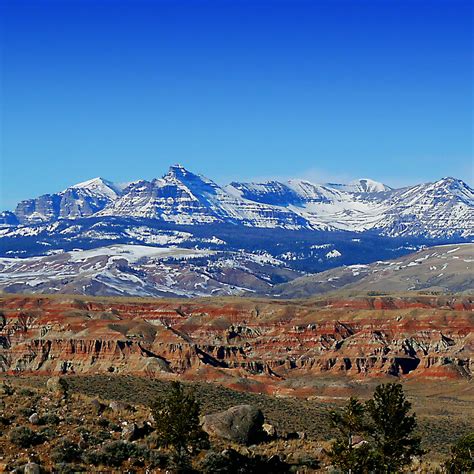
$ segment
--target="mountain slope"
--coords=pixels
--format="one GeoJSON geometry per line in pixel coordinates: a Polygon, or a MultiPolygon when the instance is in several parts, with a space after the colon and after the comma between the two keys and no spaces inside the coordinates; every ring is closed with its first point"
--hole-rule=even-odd
{"type": "MultiPolygon", "coordinates": [[[[340,290],[355,294],[372,292],[385,293],[423,290],[441,292],[472,292],[474,288],[474,244],[452,245],[433,247],[394,260],[340,267],[319,273],[304,276],[291,265],[291,261],[273,257],[270,253],[262,251],[230,251],[223,248],[189,248],[174,246],[171,242],[184,244],[188,236],[170,233],[167,245],[161,247],[138,245],[114,245],[87,250],[77,250],[38,257],[24,258],[0,258],[0,290],[13,293],[64,293],[98,295],[163,296],[205,296],[255,294],[276,296],[286,298],[305,297],[340,290]]],[[[341,255],[336,249],[323,245],[321,250],[326,259],[338,261],[341,255]]]]}
{"type": "Polygon", "coordinates": [[[421,290],[439,292],[461,292],[474,293],[474,244],[460,244],[432,247],[389,261],[382,261],[367,265],[353,265],[345,267],[341,267],[315,274],[298,278],[290,282],[275,286],[272,291],[273,295],[285,298],[298,298],[338,291],[360,294],[371,292],[380,293],[388,293],[421,290]]]}
{"type": "Polygon", "coordinates": [[[389,199],[388,209],[384,214],[383,220],[378,223],[376,227],[383,230],[387,235],[424,235],[428,234],[433,237],[453,235],[459,235],[470,236],[474,235],[474,191],[463,181],[452,178],[445,178],[436,182],[418,185],[393,192],[389,199]]]}
{"type": "Polygon", "coordinates": [[[167,247],[157,247],[138,245],[114,245],[90,250],[79,250],[40,257],[19,259],[15,258],[0,258],[0,290],[11,293],[57,293],[93,295],[176,296],[190,297],[196,296],[238,295],[248,291],[265,293],[277,282],[287,281],[302,274],[286,267],[284,263],[263,252],[257,253],[233,252],[175,247],[171,245],[167,247]]]}

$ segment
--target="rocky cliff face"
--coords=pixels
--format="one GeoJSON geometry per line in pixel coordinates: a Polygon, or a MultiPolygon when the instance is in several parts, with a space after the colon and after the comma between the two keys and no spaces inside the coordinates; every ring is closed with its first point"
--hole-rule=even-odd
{"type": "Polygon", "coordinates": [[[0,366],[2,371],[10,373],[67,373],[137,374],[160,377],[204,378],[241,388],[254,381],[261,382],[267,391],[293,393],[303,390],[307,377],[323,375],[362,377],[389,375],[400,377],[439,377],[446,378],[471,377],[473,366],[473,318],[474,300],[468,297],[381,297],[338,300],[317,300],[295,303],[242,299],[174,301],[164,300],[149,302],[139,301],[7,296],[0,298],[1,307],[0,329],[0,366]]]}

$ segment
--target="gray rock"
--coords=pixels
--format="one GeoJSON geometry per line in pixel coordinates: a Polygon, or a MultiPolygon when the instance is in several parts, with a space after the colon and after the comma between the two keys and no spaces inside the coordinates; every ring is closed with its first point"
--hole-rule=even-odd
{"type": "Polygon", "coordinates": [[[264,434],[262,426],[264,422],[264,417],[260,409],[251,405],[241,405],[232,407],[225,411],[212,414],[202,417],[202,428],[210,435],[238,443],[248,445],[252,443],[260,441],[264,436],[264,434]]]}
{"type": "Polygon", "coordinates": [[[139,438],[139,431],[138,427],[134,422],[123,427],[121,434],[122,439],[126,440],[127,441],[133,441],[139,438]]]}
{"type": "Polygon", "coordinates": [[[112,401],[109,403],[109,407],[112,411],[116,412],[127,411],[131,411],[132,409],[131,405],[128,404],[124,402],[118,401],[112,401]]]}
{"type": "Polygon", "coordinates": [[[61,377],[57,376],[48,379],[46,385],[48,391],[53,392],[57,394],[64,395],[66,395],[67,391],[67,383],[65,379],[61,377]]]}
{"type": "Polygon", "coordinates": [[[23,468],[23,473],[26,474],[41,474],[41,467],[37,464],[32,462],[28,462],[23,468]]]}
{"type": "Polygon", "coordinates": [[[30,423],[31,423],[35,425],[39,423],[40,418],[38,414],[39,413],[33,413],[28,419],[30,423]]]}
{"type": "Polygon", "coordinates": [[[97,399],[93,399],[91,402],[91,405],[94,412],[99,415],[103,412],[106,407],[106,406],[97,399]]]}

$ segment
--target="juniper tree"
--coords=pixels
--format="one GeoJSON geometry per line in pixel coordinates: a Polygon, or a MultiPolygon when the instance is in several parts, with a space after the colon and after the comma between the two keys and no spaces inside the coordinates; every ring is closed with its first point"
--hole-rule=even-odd
{"type": "Polygon", "coordinates": [[[459,439],[451,448],[451,457],[445,464],[446,471],[450,474],[461,474],[461,473],[474,471],[474,432],[459,439]]]}
{"type": "Polygon", "coordinates": [[[208,446],[208,435],[201,428],[199,419],[200,411],[200,406],[193,394],[183,388],[179,382],[172,382],[169,392],[164,396],[157,398],[152,405],[152,413],[155,421],[157,438],[160,444],[169,448],[173,451],[175,462],[178,466],[184,466],[191,455],[208,446]]]}
{"type": "Polygon", "coordinates": [[[401,384],[390,383],[384,385],[380,385],[376,388],[372,399],[366,403],[366,408],[371,419],[371,434],[379,471],[391,473],[399,471],[405,466],[410,464],[413,457],[425,453],[421,448],[421,438],[414,433],[417,426],[416,414],[410,414],[411,403],[406,400],[401,384]]]}
{"type": "Polygon", "coordinates": [[[332,426],[338,430],[338,435],[329,454],[332,463],[346,472],[359,473],[363,473],[371,471],[375,466],[371,447],[364,438],[367,434],[368,430],[368,426],[366,418],[366,410],[364,406],[357,398],[351,397],[346,406],[341,409],[329,411],[329,414],[332,426]],[[359,435],[364,440],[359,444],[354,447],[354,436],[359,435]]]}

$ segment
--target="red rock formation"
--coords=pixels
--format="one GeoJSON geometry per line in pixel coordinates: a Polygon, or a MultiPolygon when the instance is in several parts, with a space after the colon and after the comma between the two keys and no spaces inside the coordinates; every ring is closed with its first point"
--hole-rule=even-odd
{"type": "Polygon", "coordinates": [[[473,297],[436,297],[428,296],[306,300],[297,302],[241,299],[162,300],[148,301],[135,300],[31,296],[12,296],[0,297],[0,370],[10,373],[124,373],[163,377],[180,375],[189,378],[225,379],[230,386],[238,378],[257,378],[275,386],[293,378],[322,374],[345,374],[357,377],[391,375],[402,377],[471,377],[473,364],[473,297]]]}

